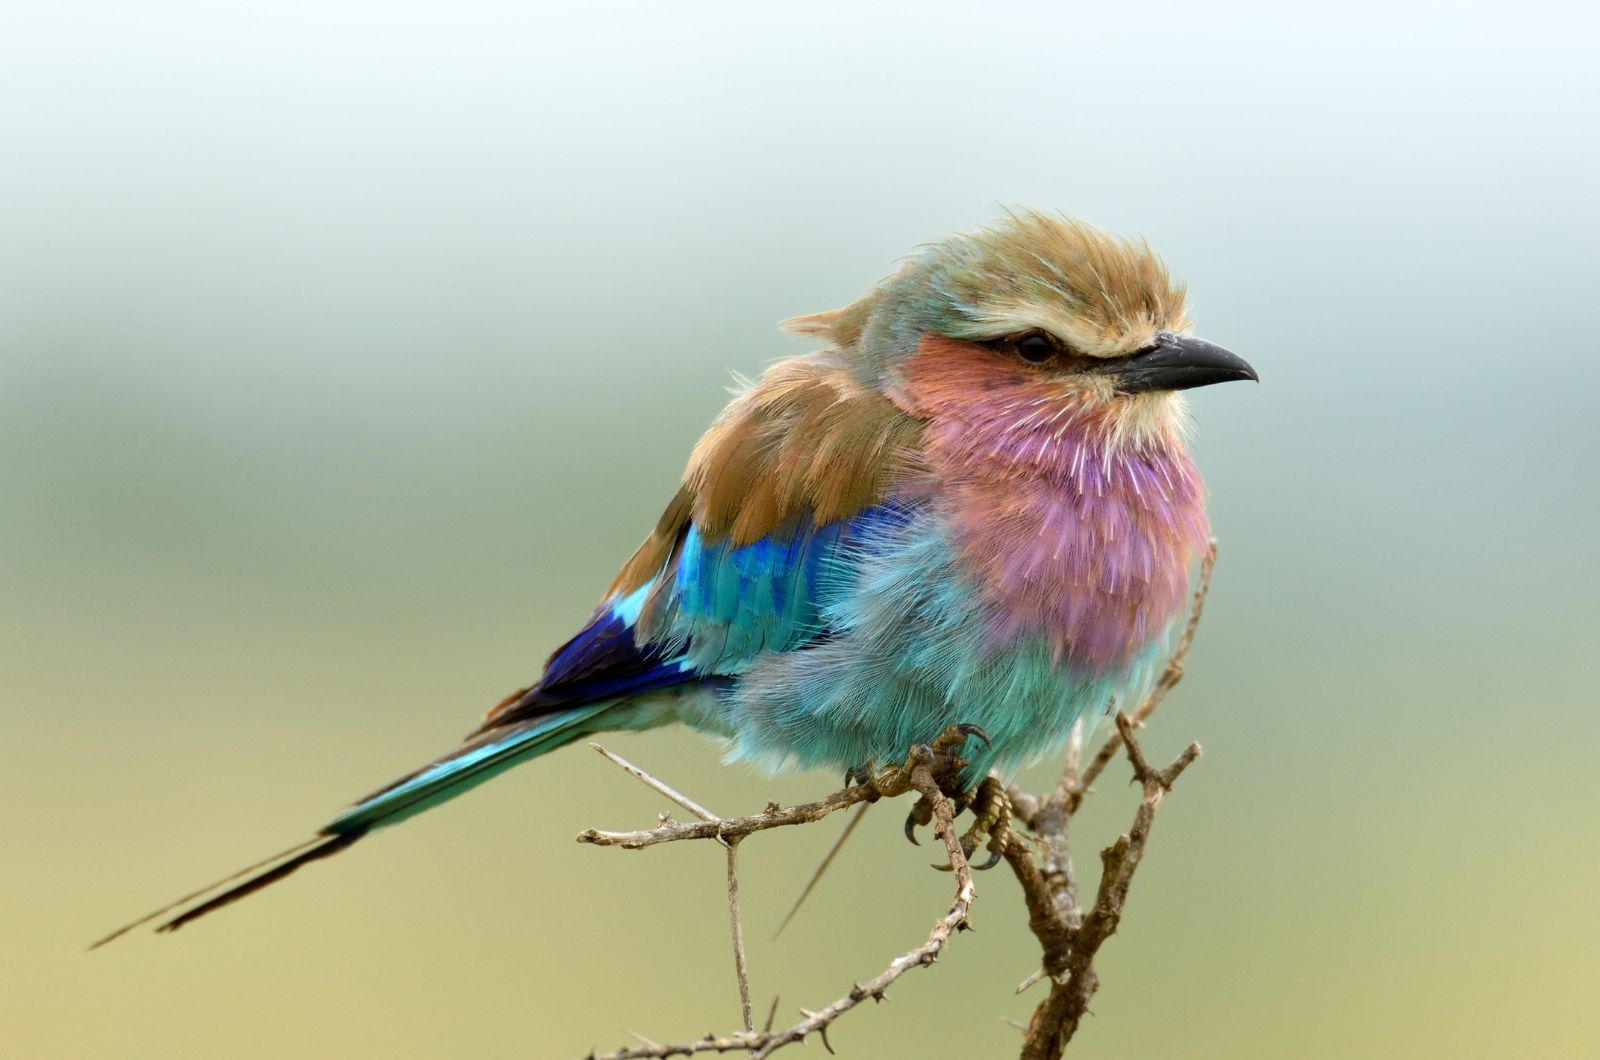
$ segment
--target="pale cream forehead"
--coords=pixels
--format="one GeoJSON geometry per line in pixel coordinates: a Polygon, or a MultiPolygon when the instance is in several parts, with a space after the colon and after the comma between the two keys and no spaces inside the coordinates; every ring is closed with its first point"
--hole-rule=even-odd
{"type": "Polygon", "coordinates": [[[948,246],[955,268],[950,282],[962,299],[961,314],[969,325],[997,334],[1037,329],[1048,331],[1086,355],[1114,356],[1146,344],[1156,330],[1186,330],[1188,317],[1184,287],[1172,280],[1161,260],[1143,243],[1114,237],[1081,222],[1032,212],[1019,214],[974,235],[959,238],[948,246]]]}

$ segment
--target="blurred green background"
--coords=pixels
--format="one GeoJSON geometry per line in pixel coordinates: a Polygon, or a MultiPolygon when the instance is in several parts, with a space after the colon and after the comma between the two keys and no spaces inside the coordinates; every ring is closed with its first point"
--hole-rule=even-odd
{"type": "MultiPolygon", "coordinates": [[[[1197,393],[1198,448],[1224,553],[1189,677],[1150,732],[1152,752],[1200,739],[1207,752],[1165,807],[1077,1052],[1090,1057],[1590,1056],[1600,1030],[1594,596],[1600,492],[1593,455],[1599,155],[1593,9],[1578,4],[944,5],[89,4],[13,1],[0,12],[0,904],[0,1053],[22,1057],[561,1057],[625,1043],[628,1028],[665,1041],[737,1025],[717,851],[684,846],[632,853],[575,846],[580,828],[648,826],[661,803],[584,748],[563,751],[170,940],[137,935],[89,957],[81,947],[115,923],[302,835],[352,798],[447,746],[575,627],[670,495],[688,448],[724,400],[729,375],[806,348],[772,329],[778,318],[847,303],[918,242],[993,218],[1002,202],[1058,208],[1150,240],[1190,284],[1202,334],[1250,358],[1264,382],[1197,393]]],[[[920,938],[948,895],[891,810],[877,813],[785,937],[769,936],[837,825],[754,839],[742,849],[756,1008],[822,1004],[920,938]]],[[[1006,1056],[1039,993],[1011,994],[1036,963],[1013,881],[982,877],[973,934],[831,1035],[843,1055],[1006,1056]]],[[[727,814],[830,791],[833,776],[766,779],[719,763],[711,743],[673,730],[610,742],[727,814]]],[[[1078,832],[1084,859],[1126,824],[1135,802],[1117,767],[1078,832]]]]}

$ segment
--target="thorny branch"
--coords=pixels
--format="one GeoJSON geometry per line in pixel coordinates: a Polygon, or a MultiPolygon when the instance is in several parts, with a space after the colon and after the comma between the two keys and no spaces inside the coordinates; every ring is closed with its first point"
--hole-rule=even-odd
{"type": "MultiPolygon", "coordinates": [[[[588,1060],[642,1060],[709,1053],[746,1052],[759,1059],[815,1033],[831,1055],[828,1030],[835,1021],[867,999],[883,1001],[887,988],[911,968],[932,966],[953,934],[966,928],[975,895],[972,874],[954,824],[955,807],[942,789],[931,747],[915,747],[905,766],[873,781],[853,785],[815,802],[787,808],[771,803],[760,814],[722,819],[656,778],[596,745],[596,749],[640,780],[701,819],[681,824],[664,815],[655,829],[631,832],[584,831],[577,838],[580,843],[633,849],[688,839],[714,839],[727,848],[729,905],[745,1031],[666,1045],[635,1035],[642,1044],[605,1054],[591,1053],[588,1060]],[[786,1029],[753,1031],[737,895],[734,855],[739,841],[756,832],[819,821],[840,809],[916,791],[929,809],[954,871],[957,892],[922,944],[893,959],[883,971],[819,1010],[800,1010],[804,1018],[786,1029]]],[[[999,850],[1021,886],[1031,929],[1042,949],[1042,966],[1017,987],[1018,993],[1048,979],[1050,990],[1023,1030],[1022,1060],[1056,1060],[1063,1055],[1100,983],[1093,964],[1101,946],[1118,928],[1133,877],[1143,857],[1157,809],[1180,775],[1202,752],[1193,742],[1163,769],[1150,765],[1135,734],[1181,679],[1202,613],[1218,549],[1214,539],[1202,564],[1188,619],[1166,666],[1147,696],[1131,713],[1116,712],[1116,730],[1082,766],[1083,728],[1074,729],[1061,776],[1054,790],[1044,796],[1007,788],[1011,820],[1028,835],[1011,830],[1001,833],[999,850]],[[1100,853],[1101,872],[1091,906],[1083,908],[1067,835],[1069,824],[1095,782],[1121,750],[1143,792],[1130,829],[1100,853]]]]}
{"type": "MultiPolygon", "coordinates": [[[[804,1019],[782,1030],[746,1031],[725,1036],[711,1035],[689,1043],[664,1044],[643,1040],[641,1045],[601,1055],[592,1053],[590,1060],[629,1060],[691,1055],[699,1053],[748,1052],[758,1059],[816,1033],[831,1053],[826,1031],[835,1020],[869,998],[881,1002],[888,987],[909,970],[934,964],[952,934],[965,928],[974,892],[972,876],[954,826],[955,809],[934,776],[932,750],[925,746],[915,748],[900,776],[852,787],[839,795],[863,792],[849,801],[835,801],[839,796],[786,811],[772,805],[760,816],[717,822],[730,827],[720,834],[664,820],[658,830],[671,834],[659,842],[693,838],[739,839],[756,831],[817,820],[836,809],[870,798],[915,791],[931,805],[935,830],[944,845],[956,878],[956,892],[948,911],[936,921],[924,943],[891,961],[886,969],[865,983],[855,983],[847,993],[817,1011],[800,1010],[804,1019]]],[[[635,848],[650,845],[590,830],[579,835],[579,841],[635,848]]],[[[741,978],[742,992],[748,988],[741,978]]]]}

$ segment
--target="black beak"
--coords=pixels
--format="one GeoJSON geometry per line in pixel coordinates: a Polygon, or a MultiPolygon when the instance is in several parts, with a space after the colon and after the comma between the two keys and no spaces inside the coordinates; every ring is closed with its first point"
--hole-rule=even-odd
{"type": "Polygon", "coordinates": [[[1124,358],[1109,363],[1105,369],[1117,382],[1118,390],[1124,394],[1158,390],[1182,390],[1234,380],[1259,380],[1256,371],[1243,359],[1221,347],[1200,339],[1167,332],[1157,332],[1155,345],[1124,358]]]}

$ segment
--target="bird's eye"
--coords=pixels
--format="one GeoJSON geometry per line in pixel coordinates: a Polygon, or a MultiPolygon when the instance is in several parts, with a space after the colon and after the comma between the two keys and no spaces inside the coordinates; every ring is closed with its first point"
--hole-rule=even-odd
{"type": "Polygon", "coordinates": [[[1034,365],[1041,365],[1053,359],[1057,352],[1055,345],[1045,335],[1033,334],[1025,337],[1016,342],[1015,351],[1024,362],[1034,365]]]}

